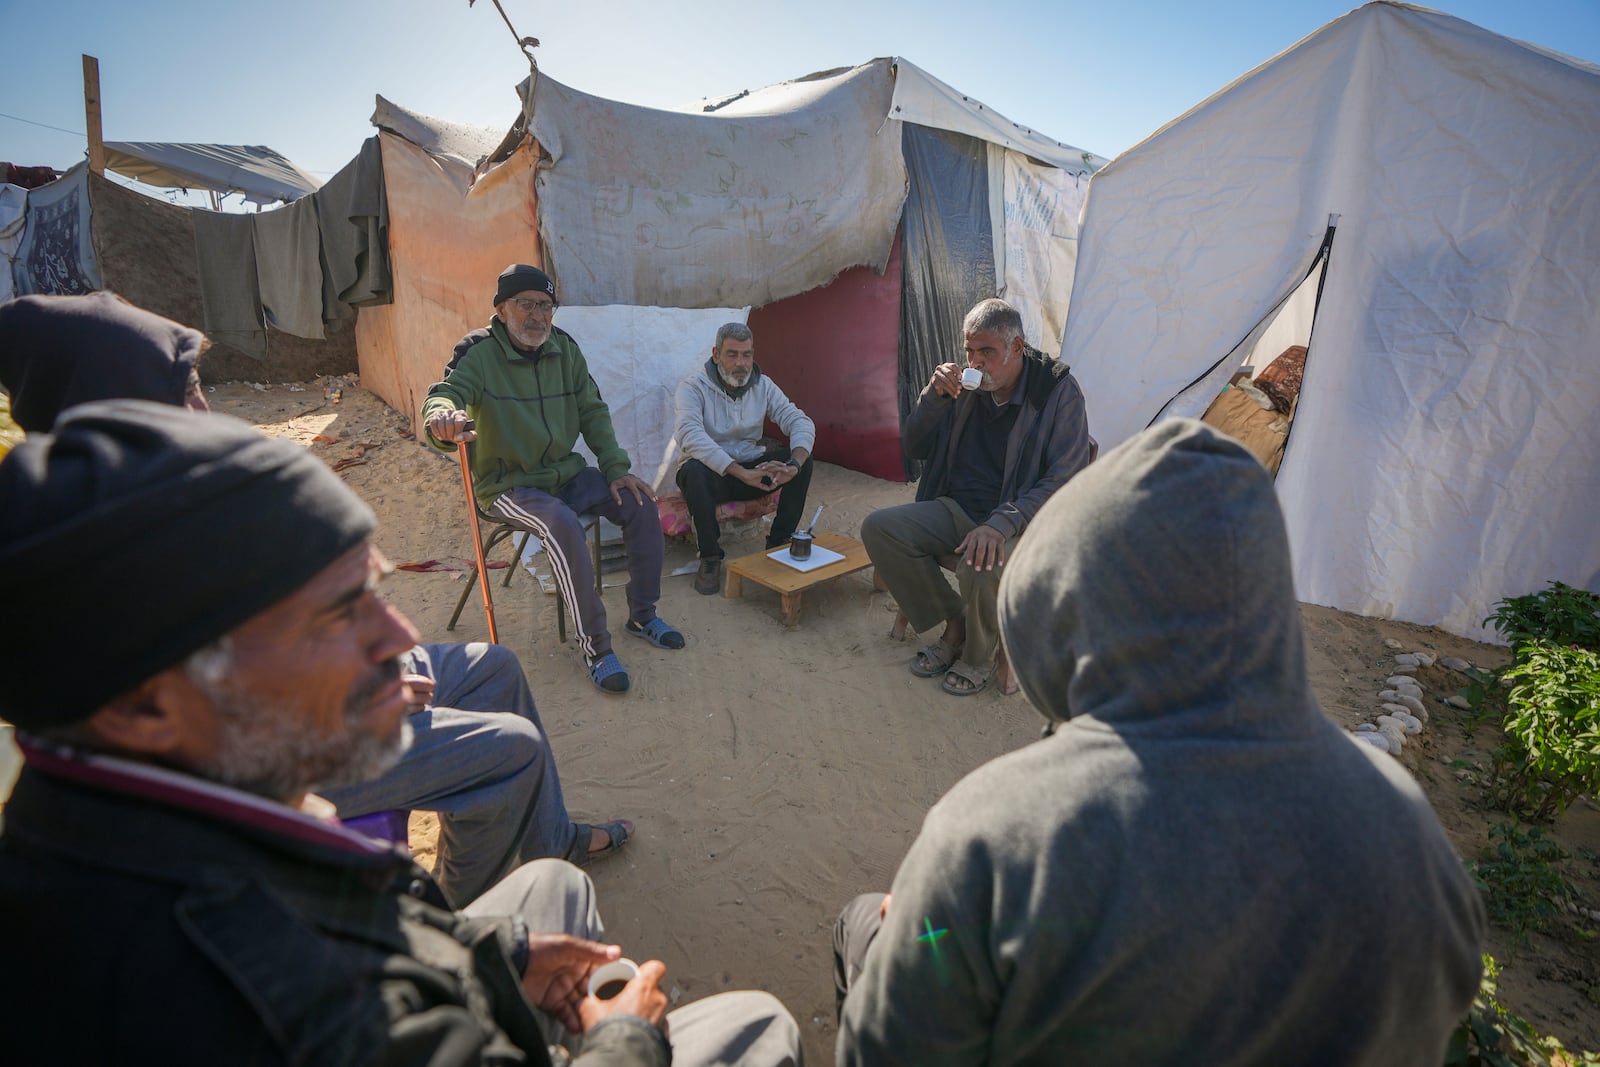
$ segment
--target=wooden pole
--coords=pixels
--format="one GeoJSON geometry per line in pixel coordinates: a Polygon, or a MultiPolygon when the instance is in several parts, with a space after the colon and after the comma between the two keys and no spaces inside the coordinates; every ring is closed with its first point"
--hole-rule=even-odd
{"type": "Polygon", "coordinates": [[[97,57],[84,54],[82,60],[85,108],[88,145],[88,158],[90,170],[97,175],[104,176],[105,168],[105,154],[102,136],[101,104],[98,63],[97,57]]]}

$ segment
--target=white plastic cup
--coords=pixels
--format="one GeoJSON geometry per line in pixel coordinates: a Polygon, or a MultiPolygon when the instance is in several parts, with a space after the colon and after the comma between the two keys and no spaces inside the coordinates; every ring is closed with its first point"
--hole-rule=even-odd
{"type": "Polygon", "coordinates": [[[983,372],[977,368],[969,367],[961,373],[961,388],[967,391],[976,390],[983,382],[983,372]]]}
{"type": "Polygon", "coordinates": [[[624,986],[639,973],[638,965],[630,959],[620,958],[596,969],[591,975],[588,982],[588,994],[602,1000],[609,1000],[620,994],[624,986]]]}

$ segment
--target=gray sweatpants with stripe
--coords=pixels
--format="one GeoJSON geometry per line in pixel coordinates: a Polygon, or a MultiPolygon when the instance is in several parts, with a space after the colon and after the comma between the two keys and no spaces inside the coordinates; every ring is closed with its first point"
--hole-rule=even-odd
{"type": "Polygon", "coordinates": [[[661,589],[664,541],[657,505],[647,497],[639,504],[630,493],[622,492],[620,505],[612,499],[609,485],[599,471],[589,466],[555,494],[519,486],[496,497],[489,510],[519,528],[533,531],[545,546],[559,591],[574,622],[578,643],[588,665],[613,650],[605,608],[595,585],[592,560],[579,515],[599,515],[621,528],[630,574],[626,589],[630,620],[642,625],[654,619],[661,589]]]}

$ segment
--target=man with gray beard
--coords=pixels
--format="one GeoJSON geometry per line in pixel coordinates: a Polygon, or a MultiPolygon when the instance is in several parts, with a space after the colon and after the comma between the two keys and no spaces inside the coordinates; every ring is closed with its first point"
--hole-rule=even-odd
{"type": "Polygon", "coordinates": [[[816,435],[814,423],[754,361],[754,337],[747,325],[733,321],[718,328],[709,360],[677,388],[675,436],[685,459],[675,475],[694,525],[700,563],[694,586],[702,595],[716,595],[722,588],[724,555],[716,513],[719,503],[759,499],[777,489],[783,490],[766,544],[768,550],[787,544],[802,517],[813,466],[811,461],[816,435]],[[764,425],[770,420],[788,440],[788,445],[766,445],[762,439],[764,425]]]}
{"type": "MultiPolygon", "coordinates": [[[[322,791],[344,820],[415,809],[436,813],[439,823],[434,878],[453,905],[465,906],[525,860],[560,856],[582,867],[618,851],[634,828],[627,819],[591,824],[569,817],[553,751],[519,660],[511,650],[495,644],[419,644],[402,655],[402,669],[415,699],[406,723],[415,736],[398,763],[383,775],[322,791]]],[[[99,399],[147,400],[208,411],[197,370],[208,342],[200,332],[132,305],[109,291],[79,296],[28,295],[0,306],[0,388],[10,394],[13,419],[28,433],[47,432],[64,409],[99,399]]]]}
{"type": "Polygon", "coordinates": [[[632,473],[629,455],[618,443],[610,413],[577,342],[552,322],[558,306],[554,280],[532,265],[512,264],[499,275],[490,323],[459,341],[440,381],[431,387],[421,409],[427,444],[449,453],[476,440],[470,454],[473,489],[479,507],[501,521],[538,536],[545,549],[560,595],[572,619],[591,682],[604,693],[623,694],[632,682],[614,650],[606,609],[597,586],[581,517],[599,516],[621,528],[628,568],[626,633],[663,650],[683,650],[686,638],[657,614],[664,544],[656,500],[651,486],[632,473]],[[594,466],[575,448],[580,436],[594,457],[594,466]]]}
{"type": "Polygon", "coordinates": [[[766,993],[722,994],[667,1013],[663,963],[648,960],[612,1000],[585,995],[590,972],[622,954],[606,942],[588,877],[564,860],[539,860],[518,868],[462,912],[450,911],[434,882],[405,852],[339,826],[314,790],[361,780],[389,768],[403,751],[411,693],[400,663],[418,633],[376,590],[390,566],[371,543],[375,516],[325,465],[291,442],[266,439],[240,420],[125,399],[79,405],[0,461],[0,599],[18,620],[0,647],[0,716],[16,725],[25,760],[0,835],[0,1000],[7,1008],[7,1063],[548,1064],[558,1042],[587,1064],[796,1063],[799,1033],[790,1015],[766,993]]]}

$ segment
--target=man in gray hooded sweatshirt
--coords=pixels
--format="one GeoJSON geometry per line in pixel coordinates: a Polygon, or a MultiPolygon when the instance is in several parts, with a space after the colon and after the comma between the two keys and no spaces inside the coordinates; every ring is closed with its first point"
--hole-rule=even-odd
{"type": "Polygon", "coordinates": [[[842,998],[838,1063],[868,1064],[1419,1065],[1438,1064],[1479,983],[1484,912],[1478,896],[1419,788],[1391,756],[1355,742],[1323,715],[1309,686],[1285,530],[1269,475],[1239,444],[1192,420],[1172,420],[1136,436],[1075,477],[1042,508],[1001,581],[998,621],[1024,694],[1050,722],[1045,739],[979,767],[935,805],[897,875],[879,928],[880,895],[856,899],[836,929],[837,980],[842,998]]]}

